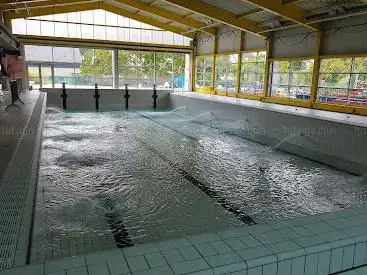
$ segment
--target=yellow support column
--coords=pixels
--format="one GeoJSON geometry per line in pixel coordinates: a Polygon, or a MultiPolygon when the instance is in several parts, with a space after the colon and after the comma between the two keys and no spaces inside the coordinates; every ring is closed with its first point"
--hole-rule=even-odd
{"type": "MultiPolygon", "coordinates": [[[[197,45],[197,41],[194,44],[194,45],[191,58],[191,79],[192,91],[195,91],[196,89],[196,63],[197,45]]],[[[197,40],[197,35],[196,34],[194,39],[197,40]]]]}
{"type": "Polygon", "coordinates": [[[269,95],[269,91],[270,73],[270,69],[272,54],[272,37],[268,37],[267,42],[267,46],[266,61],[265,65],[264,86],[264,97],[270,96],[269,95]]]}
{"type": "Polygon", "coordinates": [[[320,70],[320,56],[322,44],[323,37],[323,33],[324,32],[320,31],[317,34],[317,39],[315,53],[314,59],[314,63],[311,88],[311,94],[310,98],[312,106],[317,100],[318,86],[320,70]]]}
{"type": "Polygon", "coordinates": [[[4,11],[3,14],[3,18],[4,24],[9,30],[10,31],[12,32],[12,25],[11,21],[12,21],[9,17],[4,11]]]}
{"type": "MultiPolygon", "coordinates": [[[[216,57],[218,45],[218,33],[216,33],[214,37],[214,41],[213,54],[213,70],[212,75],[213,83],[212,94],[216,94],[215,88],[216,76],[216,57]]],[[[215,30],[218,31],[218,30],[219,29],[215,30]]]]}
{"type": "Polygon", "coordinates": [[[242,51],[244,47],[244,33],[245,32],[241,31],[240,38],[240,42],[238,56],[238,63],[237,80],[237,87],[236,92],[237,90],[236,96],[237,98],[240,93],[241,79],[242,60],[242,51]]]}

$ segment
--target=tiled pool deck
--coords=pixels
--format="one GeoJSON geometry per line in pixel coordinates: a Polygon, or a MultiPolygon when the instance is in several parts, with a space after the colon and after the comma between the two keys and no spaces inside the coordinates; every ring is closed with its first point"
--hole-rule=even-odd
{"type": "MultiPolygon", "coordinates": [[[[367,205],[359,208],[298,218],[267,225],[258,225],[236,229],[232,229],[222,232],[199,235],[168,241],[138,245],[133,247],[68,258],[57,261],[21,268],[5,270],[1,274],[54,275],[70,275],[74,274],[89,275],[113,275],[132,274],[136,275],[151,274],[195,274],[199,275],[214,274],[281,275],[312,275],[331,274],[352,269],[367,264],[367,205]]],[[[363,274],[367,269],[361,269],[357,273],[357,269],[344,274],[363,274]]]]}
{"type": "MultiPolygon", "coordinates": [[[[42,130],[42,120],[46,102],[46,97],[42,93],[30,98],[26,98],[26,109],[28,104],[35,103],[28,122],[23,124],[22,118],[27,116],[20,111],[11,115],[18,116],[19,120],[12,119],[13,123],[9,123],[10,126],[15,128],[19,127],[18,131],[22,134],[17,145],[13,147],[14,152],[11,156],[9,164],[0,182],[0,270],[16,266],[22,266],[26,263],[29,235],[32,219],[33,205],[35,194],[37,180],[38,162],[42,130]]],[[[1,139],[7,138],[6,133],[1,133],[1,139]]],[[[12,153],[9,150],[8,154],[12,153]]]]}

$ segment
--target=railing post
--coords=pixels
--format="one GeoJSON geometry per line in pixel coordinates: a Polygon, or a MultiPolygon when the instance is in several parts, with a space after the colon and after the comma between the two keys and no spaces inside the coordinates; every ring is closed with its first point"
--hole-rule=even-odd
{"type": "Polygon", "coordinates": [[[62,93],[61,97],[62,97],[63,110],[66,110],[67,108],[67,97],[68,97],[66,93],[66,85],[64,82],[62,85],[62,93]]]}
{"type": "Polygon", "coordinates": [[[95,93],[93,97],[95,98],[95,106],[97,112],[99,109],[99,100],[100,96],[98,88],[98,84],[95,84],[95,93]]]}
{"type": "Polygon", "coordinates": [[[130,84],[125,84],[125,96],[124,94],[125,102],[125,108],[128,109],[129,107],[129,102],[128,100],[130,97],[128,89],[128,85],[130,84]]]}
{"type": "Polygon", "coordinates": [[[154,84],[153,87],[153,96],[152,94],[153,102],[153,108],[156,109],[157,107],[157,97],[158,97],[156,88],[156,84],[154,84]]]}

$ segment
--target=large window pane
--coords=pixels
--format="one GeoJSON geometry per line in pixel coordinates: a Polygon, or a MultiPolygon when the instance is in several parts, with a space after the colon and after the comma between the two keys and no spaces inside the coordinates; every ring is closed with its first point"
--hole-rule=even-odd
{"type": "Polygon", "coordinates": [[[26,24],[26,20],[22,19],[13,19],[12,22],[12,32],[16,34],[27,34],[26,24]]]}
{"type": "Polygon", "coordinates": [[[64,82],[66,86],[67,87],[74,88],[76,84],[75,79],[76,81],[75,72],[74,63],[66,63],[62,64],[55,64],[54,67],[54,74],[55,88],[61,88],[63,84],[64,82]]]}
{"type": "Polygon", "coordinates": [[[363,57],[356,57],[352,58],[337,58],[323,59],[321,62],[318,92],[318,101],[321,102],[350,105],[358,105],[367,106],[367,58],[363,57]]]}
{"type": "Polygon", "coordinates": [[[88,39],[92,39],[94,38],[93,31],[93,26],[89,25],[81,25],[81,38],[88,39]]]}
{"type": "Polygon", "coordinates": [[[137,54],[137,64],[136,62],[137,70],[137,74],[138,88],[152,88],[154,83],[154,53],[152,52],[140,52],[138,53],[137,54]]]}
{"type": "Polygon", "coordinates": [[[238,53],[233,55],[220,55],[216,56],[216,68],[215,91],[221,92],[236,93],[237,89],[236,90],[237,84],[238,59],[238,53]]]}
{"type": "Polygon", "coordinates": [[[240,88],[240,93],[251,94],[263,94],[265,68],[266,52],[251,52],[247,53],[242,53],[241,71],[240,88]]]}
{"type": "Polygon", "coordinates": [[[12,29],[14,34],[21,34],[62,37],[103,40],[122,41],[141,43],[150,43],[176,45],[179,46],[186,45],[190,45],[192,39],[184,36],[160,29],[150,25],[99,9],[96,10],[75,12],[35,17],[30,17],[26,19],[12,19],[12,29]]]}
{"type": "MultiPolygon", "coordinates": [[[[29,70],[29,79],[30,83],[34,88],[38,88],[41,84],[44,87],[61,87],[64,82],[67,87],[88,88],[93,88],[96,83],[102,88],[111,88],[113,84],[112,50],[103,49],[83,48],[61,47],[35,46],[25,45],[25,57],[29,70]],[[40,78],[39,70],[43,71],[40,78]]],[[[122,89],[126,83],[132,89],[152,89],[154,84],[157,84],[157,88],[166,89],[187,90],[190,82],[190,55],[178,53],[161,53],[142,51],[118,51],[118,57],[119,85],[122,89]]]]}
{"type": "Polygon", "coordinates": [[[125,84],[128,84],[130,88],[137,88],[138,86],[138,74],[137,65],[136,67],[138,56],[138,52],[128,51],[119,51],[119,86],[123,88],[125,84]]]}
{"type": "Polygon", "coordinates": [[[86,86],[94,87],[95,82],[102,88],[112,88],[112,51],[110,50],[95,49],[81,48],[80,51],[82,61],[80,65],[80,77],[84,78],[86,86]]]}
{"type": "Polygon", "coordinates": [[[53,22],[46,21],[42,21],[41,24],[41,35],[44,36],[55,36],[55,23],[53,22]]]}
{"type": "Polygon", "coordinates": [[[25,45],[25,59],[26,61],[43,63],[45,62],[50,63],[52,62],[53,54],[53,50],[51,46],[39,46],[29,45],[25,45]]]}
{"type": "Polygon", "coordinates": [[[30,35],[41,35],[41,26],[40,21],[36,20],[26,20],[27,34],[30,35]]]}
{"type": "Polygon", "coordinates": [[[181,54],[175,53],[177,54],[173,54],[173,84],[174,90],[182,91],[187,90],[188,84],[188,76],[186,63],[187,61],[187,57],[185,54],[181,54]]]}
{"type": "Polygon", "coordinates": [[[39,66],[37,65],[29,65],[28,68],[28,79],[29,87],[32,89],[39,89],[40,87],[40,81],[39,66]]]}
{"type": "Polygon", "coordinates": [[[156,53],[156,83],[158,88],[161,89],[172,89],[173,87],[174,82],[173,75],[173,54],[171,53],[156,53]]]}
{"type": "Polygon", "coordinates": [[[313,66],[314,62],[311,58],[306,60],[296,60],[276,61],[272,62],[271,67],[272,72],[271,81],[271,96],[288,98],[295,99],[310,100],[313,66]]]}
{"type": "Polygon", "coordinates": [[[57,37],[68,37],[68,25],[67,23],[63,23],[55,22],[55,33],[57,37]]]}
{"type": "Polygon", "coordinates": [[[94,26],[94,39],[101,40],[106,40],[106,27],[102,26],[94,26]]]}
{"type": "Polygon", "coordinates": [[[213,88],[213,56],[198,56],[196,59],[196,66],[195,70],[196,74],[195,81],[195,88],[199,89],[210,90],[213,88]]]}

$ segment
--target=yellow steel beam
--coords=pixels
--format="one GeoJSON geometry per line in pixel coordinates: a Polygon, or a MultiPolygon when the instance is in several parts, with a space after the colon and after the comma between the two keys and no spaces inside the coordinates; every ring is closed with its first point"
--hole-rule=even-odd
{"type": "Polygon", "coordinates": [[[133,13],[115,6],[110,4],[105,3],[101,3],[100,8],[107,11],[126,17],[145,23],[159,28],[162,29],[186,36],[191,38],[195,37],[193,33],[184,33],[188,30],[174,26],[169,25],[161,21],[156,20],[152,18],[148,17],[142,15],[137,13],[133,13]]]}
{"type": "Polygon", "coordinates": [[[37,45],[62,46],[89,47],[93,48],[118,49],[126,49],[148,51],[154,51],[161,50],[159,51],[178,52],[191,53],[193,50],[193,48],[189,46],[185,46],[169,45],[162,44],[144,43],[117,41],[102,40],[73,38],[55,37],[42,36],[24,35],[16,35],[20,42],[24,44],[37,45]]]}
{"type": "Polygon", "coordinates": [[[272,51],[272,46],[273,42],[271,37],[267,39],[266,53],[267,51],[266,56],[265,70],[264,79],[264,96],[266,97],[270,95],[269,93],[271,72],[270,69],[271,65],[272,51]]]}
{"type": "Polygon", "coordinates": [[[323,34],[322,30],[317,33],[317,39],[314,58],[314,63],[312,79],[311,90],[311,96],[310,98],[312,103],[315,103],[317,99],[318,88],[320,69],[320,56],[322,44],[323,34]]]}
{"type": "Polygon", "coordinates": [[[238,60],[237,77],[237,84],[236,91],[238,97],[239,92],[240,94],[241,82],[242,58],[242,52],[244,48],[245,36],[243,31],[241,31],[239,43],[238,50],[238,60]]]}
{"type": "Polygon", "coordinates": [[[70,4],[81,4],[86,3],[97,2],[97,0],[47,0],[43,1],[34,1],[20,2],[16,2],[0,5],[0,10],[2,11],[17,10],[23,10],[35,8],[51,7],[56,6],[64,6],[70,4]]]}
{"type": "Polygon", "coordinates": [[[216,84],[216,57],[218,46],[218,34],[216,34],[214,38],[213,54],[213,60],[212,77],[212,81],[213,91],[212,89],[213,94],[216,94],[216,88],[215,90],[216,84]]]}
{"type": "Polygon", "coordinates": [[[292,5],[284,5],[281,0],[241,0],[243,2],[254,5],[255,6],[277,15],[281,17],[285,18],[305,27],[309,28],[313,30],[317,30],[316,28],[306,23],[306,13],[302,10],[292,5]]]}
{"type": "Polygon", "coordinates": [[[201,15],[210,18],[214,20],[233,27],[239,29],[259,35],[258,32],[264,30],[264,28],[249,20],[243,17],[238,19],[236,14],[229,12],[212,5],[202,2],[198,0],[163,0],[163,1],[174,5],[180,8],[184,8],[201,15]]]}
{"type": "Polygon", "coordinates": [[[73,12],[89,10],[98,9],[100,8],[100,3],[96,2],[89,2],[91,3],[77,4],[73,4],[62,6],[40,7],[36,9],[32,9],[19,11],[15,12],[16,11],[8,11],[4,13],[11,19],[19,18],[23,18],[37,16],[42,16],[46,15],[73,12]]]}
{"type": "Polygon", "coordinates": [[[297,4],[302,2],[306,0],[283,0],[283,4],[285,5],[290,4],[297,4]]]}
{"type": "MultiPolygon", "coordinates": [[[[202,28],[206,25],[197,20],[183,16],[180,14],[169,11],[137,0],[115,0],[115,1],[120,3],[137,9],[141,11],[147,12],[170,20],[174,22],[176,22],[197,30],[201,29],[202,28]]],[[[201,31],[211,34],[215,34],[215,29],[213,28],[206,28],[201,31]]]]}

